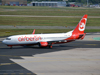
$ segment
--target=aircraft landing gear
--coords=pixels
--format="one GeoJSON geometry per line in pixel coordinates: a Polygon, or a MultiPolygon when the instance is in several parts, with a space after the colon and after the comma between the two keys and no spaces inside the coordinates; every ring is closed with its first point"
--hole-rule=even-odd
{"type": "Polygon", "coordinates": [[[11,48],[9,49],[12,49],[12,46],[11,45],[7,45],[11,48]]]}
{"type": "Polygon", "coordinates": [[[49,48],[52,48],[52,45],[49,45],[49,48]]]}
{"type": "Polygon", "coordinates": [[[9,48],[12,49],[12,46],[9,48]]]}

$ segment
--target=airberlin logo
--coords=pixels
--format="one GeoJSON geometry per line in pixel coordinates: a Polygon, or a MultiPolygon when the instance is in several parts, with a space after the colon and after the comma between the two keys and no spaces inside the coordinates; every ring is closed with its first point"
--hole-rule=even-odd
{"type": "Polygon", "coordinates": [[[85,27],[86,18],[83,18],[79,24],[79,29],[80,31],[84,31],[85,27]]]}
{"type": "Polygon", "coordinates": [[[36,41],[41,40],[43,39],[39,36],[30,37],[24,36],[22,36],[18,38],[19,43],[20,42],[25,41],[36,41]]]}
{"type": "Polygon", "coordinates": [[[85,28],[85,24],[84,23],[80,23],[79,28],[80,31],[83,31],[85,28]]]}

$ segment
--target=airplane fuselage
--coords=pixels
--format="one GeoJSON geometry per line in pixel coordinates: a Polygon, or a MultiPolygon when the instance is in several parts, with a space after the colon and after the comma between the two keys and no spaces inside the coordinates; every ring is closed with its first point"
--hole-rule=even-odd
{"type": "Polygon", "coordinates": [[[72,33],[72,31],[68,33],[60,33],[46,34],[36,34],[32,35],[34,34],[24,35],[17,35],[8,37],[4,40],[2,41],[8,45],[17,45],[30,44],[35,44],[39,42],[43,42],[41,41],[45,42],[49,41],[47,42],[60,42],[70,37],[71,37],[72,33]]]}

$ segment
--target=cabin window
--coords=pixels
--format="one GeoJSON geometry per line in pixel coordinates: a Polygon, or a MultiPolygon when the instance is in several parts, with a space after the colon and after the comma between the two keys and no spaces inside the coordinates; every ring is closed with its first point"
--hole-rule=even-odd
{"type": "Polygon", "coordinates": [[[11,40],[11,38],[6,38],[6,40],[11,40]]]}

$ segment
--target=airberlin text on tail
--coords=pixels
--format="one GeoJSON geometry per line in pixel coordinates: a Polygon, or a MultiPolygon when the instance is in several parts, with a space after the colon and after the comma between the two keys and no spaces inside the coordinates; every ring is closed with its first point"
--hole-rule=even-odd
{"type": "Polygon", "coordinates": [[[81,33],[79,34],[84,33],[85,28],[87,19],[87,14],[85,14],[80,21],[75,29],[74,28],[73,34],[76,33],[81,33]]]}

